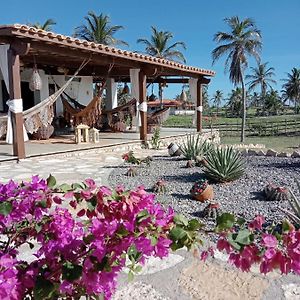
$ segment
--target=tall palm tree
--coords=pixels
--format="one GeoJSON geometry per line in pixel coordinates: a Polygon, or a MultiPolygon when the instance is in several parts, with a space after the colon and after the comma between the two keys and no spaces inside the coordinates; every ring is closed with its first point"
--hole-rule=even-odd
{"type": "Polygon", "coordinates": [[[114,35],[120,30],[125,28],[123,26],[115,25],[114,26],[110,25],[110,20],[109,16],[103,14],[97,15],[91,10],[84,18],[87,24],[81,25],[75,28],[74,36],[88,41],[92,41],[98,43],[106,45],[124,45],[128,46],[128,44],[124,41],[116,39],[114,35]]]}
{"type": "Polygon", "coordinates": [[[223,92],[220,90],[216,90],[216,91],[212,98],[213,104],[217,109],[217,116],[218,114],[219,108],[223,99],[223,92]]]}
{"type": "Polygon", "coordinates": [[[295,102],[295,111],[297,114],[298,110],[298,102],[300,102],[300,69],[294,68],[291,71],[291,73],[287,73],[288,78],[283,80],[286,82],[283,86],[283,88],[287,97],[295,102]]]}
{"type": "MultiPolygon", "coordinates": [[[[172,42],[173,36],[172,32],[166,31],[160,31],[153,26],[151,26],[152,34],[150,40],[143,38],[138,39],[137,42],[145,45],[145,52],[150,55],[166,59],[171,60],[182,62],[186,62],[185,58],[182,52],[178,50],[178,47],[181,47],[186,50],[186,46],[184,42],[172,42]]],[[[159,84],[159,97],[162,104],[162,86],[163,85],[159,84]]]]}
{"type": "Polygon", "coordinates": [[[268,88],[272,88],[271,82],[272,83],[276,84],[276,81],[271,78],[275,75],[274,70],[276,70],[272,67],[267,67],[268,63],[268,62],[265,63],[258,63],[258,67],[252,67],[250,68],[253,74],[247,75],[246,74],[246,79],[251,80],[247,83],[249,86],[249,90],[252,90],[259,86],[261,87],[261,99],[263,103],[263,109],[265,109],[265,99],[266,93],[268,88]]]}
{"type": "Polygon", "coordinates": [[[57,24],[55,21],[56,20],[51,19],[47,19],[43,24],[41,24],[38,22],[31,24],[30,22],[28,25],[35,28],[47,31],[51,31],[53,26],[57,24]]]}
{"type": "Polygon", "coordinates": [[[157,30],[154,26],[151,26],[152,33],[150,41],[144,38],[137,39],[137,42],[146,45],[145,51],[147,54],[158,57],[181,62],[186,62],[184,55],[177,49],[180,45],[184,49],[186,49],[186,46],[184,42],[180,42],[170,43],[173,38],[173,34],[168,31],[161,31],[157,30]]]}
{"type": "Polygon", "coordinates": [[[229,26],[230,30],[229,32],[217,32],[214,36],[214,42],[223,43],[212,51],[213,63],[215,63],[222,55],[228,55],[225,61],[225,71],[229,67],[229,78],[235,86],[241,85],[243,97],[243,110],[242,119],[241,142],[244,142],[245,138],[246,108],[246,93],[244,77],[244,72],[248,65],[248,61],[247,60],[248,56],[254,56],[258,61],[260,52],[262,45],[260,31],[256,28],[255,23],[252,19],[248,18],[241,21],[237,15],[233,17],[224,19],[225,23],[229,26]]]}

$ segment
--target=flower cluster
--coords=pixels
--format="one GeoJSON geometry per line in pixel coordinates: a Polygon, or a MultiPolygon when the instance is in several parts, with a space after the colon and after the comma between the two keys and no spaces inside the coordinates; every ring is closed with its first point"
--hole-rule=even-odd
{"type": "Polygon", "coordinates": [[[205,179],[201,179],[196,182],[195,182],[190,191],[191,195],[193,196],[202,194],[207,187],[208,185],[208,181],[205,179]]]}
{"type": "Polygon", "coordinates": [[[149,166],[151,161],[152,161],[152,157],[148,156],[147,157],[142,159],[138,158],[135,157],[133,151],[129,151],[129,152],[122,155],[122,159],[129,163],[134,164],[141,165],[139,164],[144,163],[149,166]]]}
{"type": "MultiPolygon", "coordinates": [[[[253,264],[259,264],[260,272],[265,274],[279,268],[284,275],[292,271],[300,275],[300,229],[296,230],[294,226],[285,220],[282,224],[275,226],[266,226],[264,216],[257,216],[254,220],[247,224],[243,219],[235,219],[233,215],[226,213],[217,218],[218,223],[217,228],[220,234],[220,238],[217,243],[218,250],[222,251],[226,251],[229,256],[229,261],[238,268],[244,271],[249,271],[253,264]]],[[[206,251],[202,257],[206,257],[208,252],[206,251]]]]}
{"type": "MultiPolygon", "coordinates": [[[[179,238],[183,241],[182,236],[177,235],[178,230],[173,210],[169,208],[166,212],[159,204],[154,203],[154,195],[146,192],[143,187],[130,191],[125,191],[121,186],[113,190],[106,187],[97,187],[93,180],[87,180],[83,183],[70,185],[65,184],[58,186],[52,176],[46,181],[35,176],[32,181],[19,184],[13,181],[0,185],[0,232],[1,236],[0,251],[0,299],[22,299],[27,296],[37,299],[43,299],[65,297],[79,298],[83,295],[95,296],[103,295],[105,299],[109,299],[115,290],[117,276],[123,267],[129,267],[131,276],[139,271],[142,265],[149,256],[153,256],[162,258],[168,255],[170,248],[179,238]],[[30,246],[34,258],[29,261],[24,261],[21,248],[26,244],[30,246]]],[[[188,237],[183,246],[188,246],[195,241],[188,237]]],[[[179,230],[184,231],[185,227],[179,222],[179,230]]]]}

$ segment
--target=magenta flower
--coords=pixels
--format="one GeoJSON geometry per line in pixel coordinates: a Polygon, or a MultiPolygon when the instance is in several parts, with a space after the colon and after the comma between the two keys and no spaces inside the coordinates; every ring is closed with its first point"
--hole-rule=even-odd
{"type": "Polygon", "coordinates": [[[275,236],[274,236],[270,234],[264,234],[262,238],[263,243],[266,247],[271,248],[275,248],[277,246],[278,242],[275,236]]]}

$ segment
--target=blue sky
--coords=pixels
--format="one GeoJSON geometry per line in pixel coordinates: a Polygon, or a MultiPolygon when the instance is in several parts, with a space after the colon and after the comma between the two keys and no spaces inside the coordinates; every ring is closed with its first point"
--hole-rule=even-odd
{"type": "MultiPolygon", "coordinates": [[[[91,10],[109,15],[113,25],[122,25],[126,28],[119,32],[116,37],[127,41],[130,45],[129,49],[143,51],[142,46],[137,44],[136,40],[141,37],[150,38],[150,25],[155,25],[158,29],[171,31],[174,35],[174,41],[185,41],[187,49],[184,53],[187,59],[187,64],[203,68],[212,69],[217,72],[209,87],[210,96],[218,89],[223,90],[226,95],[233,87],[228,78],[228,74],[224,74],[224,60],[222,59],[212,66],[211,51],[217,45],[213,41],[213,35],[218,31],[226,31],[227,28],[222,19],[236,15],[241,18],[250,17],[254,19],[263,36],[263,48],[261,56],[263,62],[268,61],[270,66],[275,68],[277,84],[276,89],[281,90],[282,80],[293,67],[300,67],[300,0],[282,0],[216,0],[212,1],[192,0],[155,0],[149,1],[139,0],[115,1],[103,0],[89,0],[81,1],[59,0],[46,1],[36,0],[18,1],[2,1],[0,13],[0,24],[36,22],[43,22],[48,18],[54,18],[58,24],[54,27],[54,31],[68,35],[72,34],[75,27],[81,24],[85,15],[91,10]]],[[[165,90],[165,98],[171,98],[180,93],[181,86],[174,85],[165,90]]],[[[250,60],[250,66],[256,65],[255,61],[250,60]]]]}

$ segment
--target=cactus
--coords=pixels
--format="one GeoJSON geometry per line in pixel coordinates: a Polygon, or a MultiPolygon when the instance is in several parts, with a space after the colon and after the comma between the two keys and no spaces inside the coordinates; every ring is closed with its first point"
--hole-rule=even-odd
{"type": "Polygon", "coordinates": [[[157,194],[165,194],[167,191],[166,182],[164,180],[160,180],[156,182],[153,187],[153,192],[157,194]]]}
{"type": "Polygon", "coordinates": [[[216,218],[221,215],[220,206],[218,203],[211,203],[207,205],[202,212],[204,218],[218,219],[216,218]]]}
{"type": "Polygon", "coordinates": [[[130,177],[134,177],[138,175],[137,170],[134,168],[130,167],[126,173],[125,175],[130,177]]]}
{"type": "Polygon", "coordinates": [[[288,200],[289,196],[289,190],[286,188],[277,186],[273,184],[268,184],[264,189],[264,194],[267,201],[284,201],[288,200]]]}

